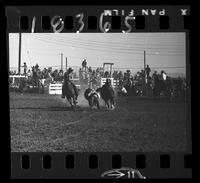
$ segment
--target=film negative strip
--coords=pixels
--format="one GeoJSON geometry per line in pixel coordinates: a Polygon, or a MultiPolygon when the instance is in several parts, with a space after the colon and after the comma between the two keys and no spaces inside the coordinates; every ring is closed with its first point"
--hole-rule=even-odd
{"type": "Polygon", "coordinates": [[[186,5],[176,6],[138,6],[15,6],[6,6],[6,26],[9,81],[9,100],[11,160],[11,175],[12,179],[26,178],[105,179],[145,179],[192,178],[191,102],[190,93],[190,7],[186,5]]]}

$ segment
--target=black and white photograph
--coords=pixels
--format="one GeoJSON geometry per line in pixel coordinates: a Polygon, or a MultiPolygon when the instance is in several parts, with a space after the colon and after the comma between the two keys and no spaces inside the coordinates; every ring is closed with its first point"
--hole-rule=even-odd
{"type": "Polygon", "coordinates": [[[186,62],[186,32],[147,32],[139,33],[134,33],[9,33],[8,47],[9,57],[9,103],[11,152],[162,152],[185,152],[188,148],[188,142],[187,125],[188,99],[189,80],[186,67],[186,62]]]}

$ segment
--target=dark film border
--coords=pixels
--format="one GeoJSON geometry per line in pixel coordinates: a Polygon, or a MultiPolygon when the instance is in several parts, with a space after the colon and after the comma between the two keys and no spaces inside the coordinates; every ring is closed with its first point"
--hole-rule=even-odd
{"type": "MultiPolygon", "coordinates": [[[[103,152],[83,153],[21,153],[11,153],[11,178],[35,178],[39,177],[48,178],[100,178],[100,174],[110,169],[124,167],[129,167],[138,168],[145,177],[150,178],[191,178],[191,162],[192,156],[190,140],[191,138],[191,129],[190,98],[189,98],[187,122],[188,146],[188,150],[185,152],[175,152],[171,153],[165,152],[160,153],[154,152],[138,152],[130,153],[126,152],[108,153],[103,152]]],[[[65,29],[62,33],[75,32],[76,25],[73,22],[74,16],[78,13],[83,11],[86,16],[86,25],[82,32],[100,32],[98,25],[89,26],[87,17],[90,17],[89,22],[98,22],[100,13],[104,9],[108,9],[108,7],[82,7],[78,6],[74,12],[66,7],[48,7],[49,11],[45,11],[45,15],[43,14],[44,9],[40,7],[36,7],[38,11],[33,11],[32,7],[17,7],[17,9],[13,10],[17,15],[11,14],[7,11],[7,31],[7,44],[8,42],[8,33],[15,32],[30,32],[31,19],[36,15],[37,23],[35,30],[36,33],[45,32],[52,32],[52,28],[49,27],[49,23],[44,23],[46,30],[42,30],[42,16],[44,15],[46,18],[45,22],[49,21],[49,17],[55,16],[50,10],[55,9],[52,12],[58,12],[61,17],[68,17],[71,22],[70,26],[65,29]],[[19,29],[20,21],[20,17],[22,17],[23,26],[19,29]]],[[[187,58],[187,76],[190,82],[189,39],[189,20],[190,16],[177,16],[177,9],[181,8],[178,6],[173,8],[169,6],[165,7],[170,11],[169,15],[161,17],[162,16],[154,16],[156,17],[136,15],[139,23],[138,22],[138,27],[131,32],[186,32],[187,58]]],[[[111,32],[118,32],[122,30],[122,25],[119,26],[119,22],[117,18],[112,22],[118,22],[117,26],[115,24],[111,32]]],[[[109,9],[113,9],[117,7],[115,5],[114,8],[109,7],[109,9]]],[[[182,9],[188,6],[181,6],[182,9]]],[[[7,55],[7,60],[8,62],[9,55],[7,55]]],[[[190,86],[188,92],[190,95],[190,86]]],[[[136,8],[133,9],[141,8],[141,6],[136,8]]],[[[144,6],[149,8],[149,6],[144,6]]]]}

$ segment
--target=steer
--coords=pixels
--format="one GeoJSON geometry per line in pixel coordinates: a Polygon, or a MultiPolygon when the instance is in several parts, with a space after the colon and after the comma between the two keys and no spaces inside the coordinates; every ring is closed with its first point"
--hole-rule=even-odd
{"type": "Polygon", "coordinates": [[[88,100],[89,105],[92,109],[95,105],[97,108],[98,109],[100,109],[99,98],[100,100],[100,94],[96,91],[93,89],[90,88],[86,89],[84,93],[84,97],[88,100]]]}

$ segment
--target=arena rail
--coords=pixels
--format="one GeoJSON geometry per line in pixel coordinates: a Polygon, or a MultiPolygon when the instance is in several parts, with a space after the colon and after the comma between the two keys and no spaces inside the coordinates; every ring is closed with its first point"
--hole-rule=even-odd
{"type": "Polygon", "coordinates": [[[57,83],[53,84],[55,83],[50,83],[49,88],[49,94],[57,94],[61,95],[62,93],[62,83],[57,83]]]}
{"type": "Polygon", "coordinates": [[[119,80],[114,80],[114,78],[101,78],[101,86],[102,86],[106,83],[106,79],[110,79],[111,80],[111,84],[113,87],[117,87],[119,84],[119,80]]]}

